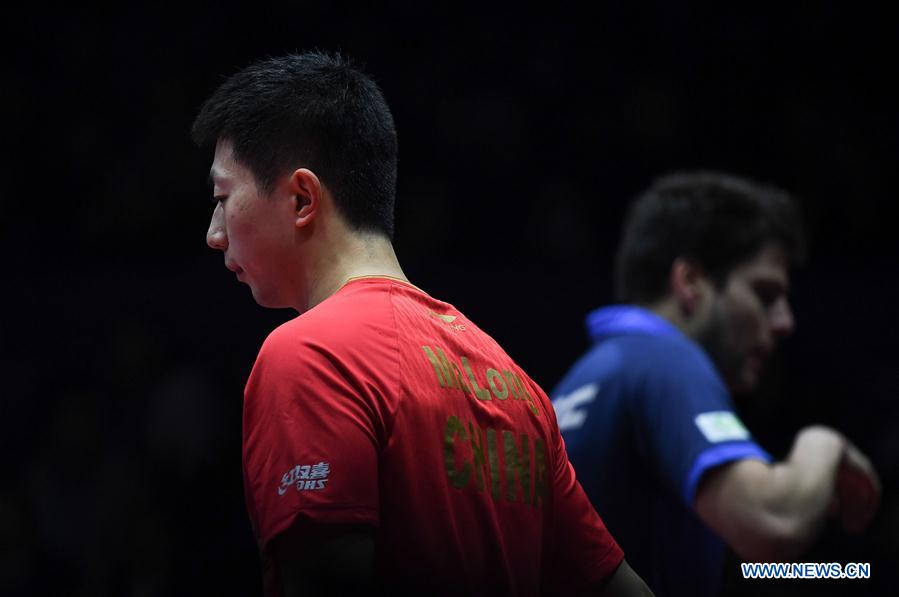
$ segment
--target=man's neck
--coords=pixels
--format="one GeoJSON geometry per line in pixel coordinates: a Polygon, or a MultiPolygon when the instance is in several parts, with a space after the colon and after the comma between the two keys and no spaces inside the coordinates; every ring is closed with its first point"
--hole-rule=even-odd
{"type": "Polygon", "coordinates": [[[307,304],[297,308],[301,313],[315,306],[335,293],[352,278],[370,276],[380,276],[394,278],[408,282],[395,254],[391,241],[385,236],[380,234],[359,232],[351,232],[343,235],[339,242],[330,242],[319,260],[313,264],[310,273],[307,304]]]}
{"type": "Polygon", "coordinates": [[[692,337],[693,328],[690,324],[689,319],[673,297],[668,297],[652,304],[640,305],[656,315],[663,318],[676,327],[687,336],[692,337]]]}

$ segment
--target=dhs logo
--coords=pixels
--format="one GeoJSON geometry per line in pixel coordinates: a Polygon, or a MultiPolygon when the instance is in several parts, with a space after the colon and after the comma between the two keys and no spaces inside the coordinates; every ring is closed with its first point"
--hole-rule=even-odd
{"type": "Polygon", "coordinates": [[[321,490],[325,488],[330,472],[330,465],[326,462],[319,462],[318,464],[312,465],[297,465],[282,476],[281,484],[278,490],[278,495],[284,495],[291,486],[295,486],[297,491],[321,490]]]}

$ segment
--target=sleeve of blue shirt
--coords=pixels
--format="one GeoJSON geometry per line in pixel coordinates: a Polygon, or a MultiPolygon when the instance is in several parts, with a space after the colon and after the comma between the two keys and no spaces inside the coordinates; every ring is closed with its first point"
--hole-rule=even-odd
{"type": "Polygon", "coordinates": [[[633,359],[640,364],[631,371],[632,399],[629,405],[639,448],[655,474],[669,490],[679,495],[687,506],[692,508],[697,487],[704,473],[727,462],[750,458],[771,462],[771,456],[755,443],[735,414],[733,404],[725,385],[705,353],[696,345],[682,337],[656,337],[640,343],[638,356],[633,359]]]}

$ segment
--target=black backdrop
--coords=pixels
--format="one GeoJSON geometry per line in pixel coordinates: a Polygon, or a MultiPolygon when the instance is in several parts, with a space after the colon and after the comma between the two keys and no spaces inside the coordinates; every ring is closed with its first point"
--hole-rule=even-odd
{"type": "Polygon", "coordinates": [[[780,351],[757,398],[743,406],[744,418],[764,445],[781,457],[799,426],[819,422],[838,426],[871,455],[884,480],[884,503],[872,530],[855,537],[830,524],[806,561],[872,562],[871,581],[740,581],[736,563],[727,564],[727,588],[738,595],[888,595],[899,578],[899,427],[895,359],[897,246],[891,217],[899,146],[896,28],[889,16],[833,5],[709,12],[699,7],[610,5],[572,11],[560,5],[531,10],[466,7],[283,4],[255,7],[210,5],[122,6],[102,11],[80,5],[44,6],[5,14],[0,181],[3,305],[0,333],[4,370],[0,423],[4,471],[0,482],[0,593],[72,595],[260,594],[259,566],[244,508],[239,462],[242,385],[261,339],[291,312],[261,310],[203,241],[211,207],[204,181],[211,157],[191,146],[187,130],[202,100],[224,77],[257,58],[302,49],[342,50],[362,62],[381,84],[395,114],[400,142],[397,251],[412,282],[453,303],[493,334],[538,382],[550,389],[587,344],[582,322],[586,310],[610,301],[610,261],[628,198],[661,173],[684,168],[719,168],[783,186],[801,197],[812,236],[811,260],[794,279],[798,332],[780,351]]]}

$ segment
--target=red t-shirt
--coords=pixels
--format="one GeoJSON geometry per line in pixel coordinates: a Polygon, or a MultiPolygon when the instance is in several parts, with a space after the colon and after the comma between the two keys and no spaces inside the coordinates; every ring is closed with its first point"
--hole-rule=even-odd
{"type": "Polygon", "coordinates": [[[389,278],[356,278],[311,310],[277,328],[264,342],[246,387],[243,438],[244,481],[249,514],[263,553],[271,539],[300,519],[325,525],[366,525],[375,529],[377,581],[387,588],[431,583],[441,591],[452,588],[466,594],[527,595],[573,589],[598,582],[614,572],[624,556],[584,494],[570,465],[551,404],[544,393],[492,339],[452,306],[437,300],[412,285],[389,278]]]}

